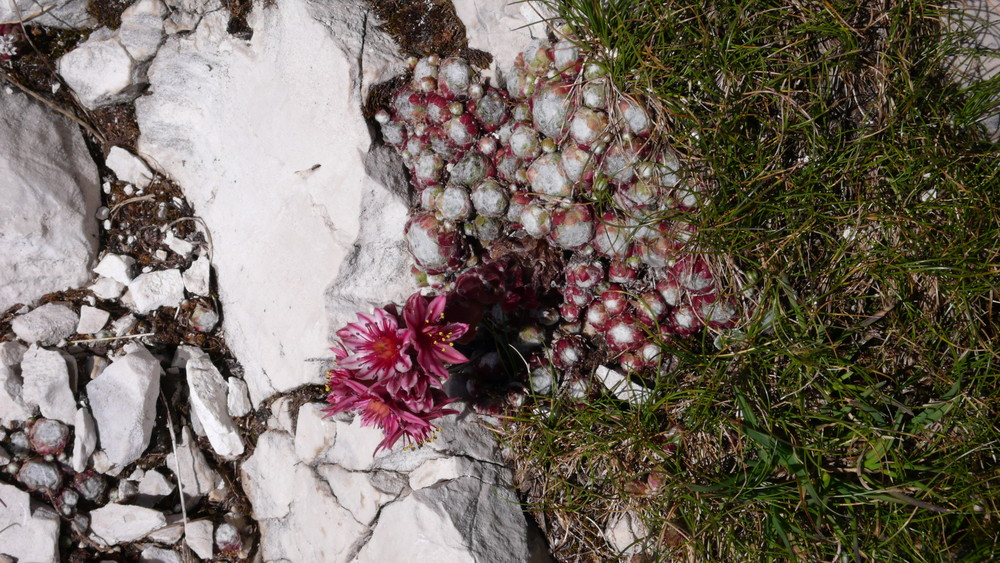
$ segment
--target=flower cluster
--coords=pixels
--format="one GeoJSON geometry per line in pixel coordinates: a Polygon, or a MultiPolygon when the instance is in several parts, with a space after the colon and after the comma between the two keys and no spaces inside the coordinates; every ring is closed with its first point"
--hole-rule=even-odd
{"type": "Polygon", "coordinates": [[[458,412],[445,407],[454,400],[448,398],[442,387],[448,376],[448,366],[469,361],[466,357],[454,348],[454,343],[469,330],[465,323],[448,322],[445,317],[446,296],[439,296],[431,299],[415,293],[407,301],[400,315],[393,306],[375,310],[371,315],[358,313],[358,321],[336,331],[341,344],[333,348],[336,358],[336,367],[328,372],[329,406],[325,410],[328,416],[347,411],[359,411],[364,426],[375,426],[382,430],[384,438],[376,450],[390,449],[401,437],[418,445],[430,438],[435,429],[431,420],[458,412]]]}

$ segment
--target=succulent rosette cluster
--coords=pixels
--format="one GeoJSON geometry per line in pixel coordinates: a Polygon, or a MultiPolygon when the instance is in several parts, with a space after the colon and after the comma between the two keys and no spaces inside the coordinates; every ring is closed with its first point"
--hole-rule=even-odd
{"type": "Polygon", "coordinates": [[[358,313],[358,320],[337,331],[340,343],[332,349],[336,358],[336,366],[327,373],[329,390],[327,416],[349,411],[358,411],[363,425],[378,427],[385,437],[376,450],[390,449],[400,438],[418,445],[426,441],[436,432],[433,420],[458,411],[445,407],[453,401],[444,392],[443,385],[449,374],[449,366],[466,362],[467,358],[453,346],[468,331],[468,324],[447,321],[445,316],[446,296],[429,298],[416,293],[408,299],[400,314],[393,305],[375,310],[371,315],[358,313]]]}
{"type": "Polygon", "coordinates": [[[0,60],[8,60],[18,55],[20,51],[20,44],[22,40],[22,34],[20,25],[16,24],[0,24],[0,60]]]}
{"type": "MultiPolygon", "coordinates": [[[[695,334],[705,327],[729,328],[739,316],[734,300],[718,292],[710,263],[689,246],[706,186],[695,174],[681,174],[677,154],[650,139],[654,122],[640,102],[615,93],[602,66],[585,60],[572,40],[536,40],[521,54],[497,88],[460,57],[411,59],[411,78],[392,95],[390,106],[376,114],[385,142],[398,150],[409,169],[417,201],[404,233],[417,267],[435,289],[468,295],[470,286],[481,294],[484,285],[495,293],[507,290],[490,272],[495,247],[537,248],[526,240],[554,248],[562,275],[557,287],[536,287],[538,296],[554,289],[562,296],[553,313],[536,301],[535,317],[543,322],[551,362],[564,372],[578,375],[593,364],[587,360],[595,355],[630,372],[663,368],[662,342],[695,334]]],[[[542,268],[529,257],[520,263],[542,268]]]]}

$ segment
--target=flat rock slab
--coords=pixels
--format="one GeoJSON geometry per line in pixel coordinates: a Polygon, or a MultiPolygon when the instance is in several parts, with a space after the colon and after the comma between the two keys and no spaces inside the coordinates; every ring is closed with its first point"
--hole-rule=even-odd
{"type": "MultiPolygon", "coordinates": [[[[243,366],[252,401],[256,405],[275,392],[322,381],[322,364],[312,360],[329,357],[324,291],[341,269],[357,238],[363,194],[384,189],[366,172],[365,159],[372,141],[361,113],[363,86],[399,73],[405,66],[384,34],[366,22],[365,4],[350,0],[331,5],[294,0],[268,9],[257,4],[247,21],[255,33],[248,42],[226,33],[229,16],[222,11],[205,14],[193,34],[168,36],[149,69],[150,92],[135,102],[140,130],[139,151],[185,188],[187,198],[212,232],[213,256],[228,345],[243,366]],[[295,299],[275,299],[293,290],[295,299]]],[[[374,300],[380,300],[379,287],[370,287],[374,300]]]]}
{"type": "Polygon", "coordinates": [[[110,503],[90,512],[92,537],[108,545],[115,545],[121,543],[135,541],[166,525],[166,519],[163,513],[157,510],[131,505],[125,505],[114,503],[110,503]]]}
{"type": "Polygon", "coordinates": [[[81,286],[89,280],[89,268],[97,251],[98,227],[94,214],[99,204],[98,172],[77,125],[21,94],[0,89],[0,190],[4,202],[0,207],[0,222],[5,236],[0,237],[0,311],[18,303],[30,303],[48,293],[81,286]]]}
{"type": "Polygon", "coordinates": [[[30,344],[36,343],[43,346],[53,346],[73,334],[80,318],[73,310],[66,306],[52,303],[48,303],[15,318],[11,323],[11,327],[17,337],[30,344]]]}

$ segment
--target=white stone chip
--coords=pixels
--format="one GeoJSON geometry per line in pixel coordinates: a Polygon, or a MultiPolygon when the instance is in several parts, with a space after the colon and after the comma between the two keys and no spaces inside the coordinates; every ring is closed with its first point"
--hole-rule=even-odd
{"type": "Polygon", "coordinates": [[[112,322],[112,330],[116,336],[122,336],[127,334],[138,324],[138,318],[131,314],[127,314],[112,322]]]}
{"type": "Polygon", "coordinates": [[[168,269],[139,275],[129,283],[129,289],[135,308],[135,312],[142,314],[152,311],[161,307],[177,307],[184,299],[184,286],[179,269],[168,269]]]}
{"type": "Polygon", "coordinates": [[[173,545],[177,543],[184,535],[183,515],[177,514],[167,516],[167,525],[150,533],[146,538],[159,543],[173,545]]]}
{"type": "Polygon", "coordinates": [[[142,563],[182,563],[180,555],[175,551],[153,546],[151,546],[142,550],[139,561],[142,563]]]}
{"type": "Polygon", "coordinates": [[[324,419],[321,405],[317,403],[305,403],[299,408],[294,442],[296,454],[303,462],[310,464],[317,460],[335,441],[337,425],[331,420],[324,419]]]}
{"type": "Polygon", "coordinates": [[[104,256],[93,271],[99,275],[109,278],[126,285],[132,281],[133,277],[132,273],[135,259],[126,255],[120,255],[109,253],[104,256]]]}
{"type": "Polygon", "coordinates": [[[204,296],[208,296],[210,289],[210,277],[211,265],[207,256],[199,256],[183,274],[183,281],[185,288],[189,292],[195,295],[204,296]]]}
{"type": "Polygon", "coordinates": [[[193,251],[195,247],[193,244],[175,235],[172,230],[168,230],[164,236],[163,243],[173,252],[185,258],[189,257],[193,251]]]}
{"type": "Polygon", "coordinates": [[[154,469],[146,472],[138,484],[138,490],[139,494],[151,497],[152,504],[154,504],[164,497],[170,495],[176,487],[161,473],[154,469]]]}
{"type": "Polygon", "coordinates": [[[31,498],[29,494],[13,486],[0,482],[0,548],[0,553],[14,558],[18,561],[38,563],[56,563],[61,559],[58,546],[60,519],[49,507],[32,508],[31,498]]]}
{"type": "Polygon", "coordinates": [[[167,455],[166,462],[166,467],[174,473],[182,488],[186,506],[190,508],[197,504],[201,498],[214,489],[222,485],[222,481],[218,473],[208,465],[203,454],[199,448],[188,427],[184,426],[178,439],[176,454],[172,452],[167,455]]]}
{"type": "Polygon", "coordinates": [[[96,378],[87,385],[87,390],[99,434],[101,447],[108,455],[110,462],[118,466],[124,466],[139,458],[147,447],[154,426],[159,385],[162,370],[156,358],[142,347],[113,362],[96,378]]]}
{"type": "Polygon", "coordinates": [[[636,513],[629,511],[613,517],[605,531],[605,537],[608,543],[617,553],[627,556],[639,553],[642,549],[641,540],[649,535],[649,530],[636,513]]]}
{"type": "Polygon", "coordinates": [[[140,188],[144,188],[148,186],[152,180],[153,174],[143,161],[130,152],[120,147],[115,146],[111,149],[106,160],[106,164],[115,174],[119,180],[133,184],[140,188]]]}
{"type": "Polygon", "coordinates": [[[78,315],[71,309],[63,305],[48,303],[36,308],[28,313],[15,317],[11,323],[11,327],[17,337],[30,344],[35,343],[44,346],[53,346],[70,336],[74,331],[78,322],[78,315]]]}
{"type": "Polygon", "coordinates": [[[26,405],[37,405],[43,416],[61,421],[68,425],[74,425],[76,409],[76,403],[70,380],[71,373],[66,359],[61,352],[48,350],[32,345],[25,354],[21,365],[23,384],[21,397],[26,405]]]}
{"type": "Polygon", "coordinates": [[[100,541],[109,546],[135,541],[143,538],[153,531],[166,526],[166,518],[160,511],[132,505],[125,505],[115,503],[111,503],[90,512],[91,521],[92,538],[100,541]]]}
{"type": "Polygon", "coordinates": [[[126,287],[126,285],[113,279],[106,277],[99,277],[98,280],[91,285],[90,289],[96,297],[105,300],[116,300],[120,298],[126,287]]]}
{"type": "Polygon", "coordinates": [[[228,410],[227,395],[227,385],[218,370],[212,363],[208,355],[191,359],[187,363],[186,370],[192,411],[196,412],[212,447],[221,457],[234,458],[244,453],[244,445],[228,410]]]}
{"type": "Polygon", "coordinates": [[[610,369],[605,366],[598,366],[594,373],[600,382],[619,399],[635,404],[640,404],[649,399],[652,393],[649,389],[632,382],[627,378],[616,371],[610,369]]]}
{"type": "Polygon", "coordinates": [[[213,555],[213,547],[214,525],[211,520],[204,519],[188,522],[185,537],[185,541],[190,549],[202,560],[211,560],[213,555]]]}
{"type": "Polygon", "coordinates": [[[140,0],[127,8],[122,14],[118,34],[119,40],[133,58],[138,61],[145,61],[151,59],[156,53],[163,40],[164,34],[164,26],[163,17],[166,12],[166,7],[161,0],[140,0]]]}
{"type": "Polygon", "coordinates": [[[94,334],[101,331],[105,326],[110,316],[110,312],[94,307],[83,305],[80,312],[80,318],[76,330],[77,334],[86,335],[94,334]]]}
{"type": "Polygon", "coordinates": [[[56,66],[58,72],[74,92],[82,105],[89,110],[108,105],[133,100],[140,92],[138,85],[142,76],[141,68],[133,61],[129,54],[109,30],[103,28],[92,33],[86,41],[64,55],[57,61],[56,66]]]}
{"type": "Polygon", "coordinates": [[[227,395],[227,404],[230,415],[234,417],[241,417],[246,415],[253,409],[249,397],[248,388],[246,384],[242,379],[234,377],[230,377],[227,381],[228,390],[227,395]]]}
{"type": "Polygon", "coordinates": [[[77,410],[74,420],[75,433],[74,438],[71,462],[74,471],[81,472],[85,470],[88,462],[96,447],[97,441],[97,437],[95,423],[87,408],[81,408],[77,410]]]}

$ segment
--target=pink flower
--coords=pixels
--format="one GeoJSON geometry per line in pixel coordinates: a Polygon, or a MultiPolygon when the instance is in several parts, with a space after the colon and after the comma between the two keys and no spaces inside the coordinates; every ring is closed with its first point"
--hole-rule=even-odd
{"type": "Polygon", "coordinates": [[[385,382],[362,381],[351,377],[348,371],[331,370],[329,374],[331,391],[326,401],[331,405],[325,409],[328,416],[351,410],[359,411],[363,426],[377,427],[383,432],[384,438],[376,448],[375,453],[382,449],[390,449],[401,437],[418,445],[431,437],[435,430],[432,420],[450,414],[454,414],[458,411],[444,408],[450,402],[440,389],[428,389],[426,397],[421,398],[411,397],[409,401],[396,397],[387,390],[385,382]],[[410,404],[425,408],[413,410],[410,404]]]}
{"type": "Polygon", "coordinates": [[[398,320],[383,309],[376,309],[371,316],[358,313],[359,322],[351,323],[336,332],[346,347],[348,353],[343,357],[338,353],[338,367],[345,369],[358,371],[358,377],[380,380],[397,373],[405,373],[411,369],[413,363],[408,353],[410,331],[398,328],[398,320]]]}
{"type": "Polygon", "coordinates": [[[446,301],[445,296],[439,296],[430,301],[418,294],[414,294],[408,299],[403,311],[403,316],[410,334],[410,342],[417,352],[417,363],[430,374],[438,376],[443,380],[449,376],[445,364],[454,364],[467,362],[468,358],[456,350],[453,343],[464,335],[469,327],[463,323],[445,323],[444,312],[446,301]]]}

